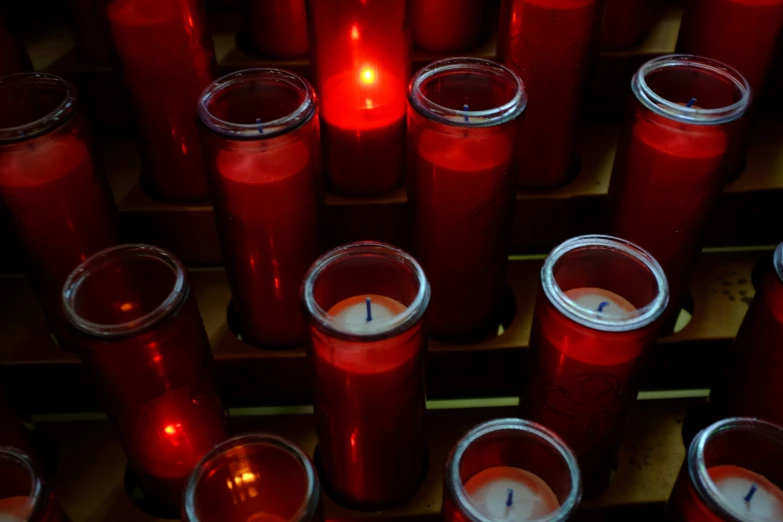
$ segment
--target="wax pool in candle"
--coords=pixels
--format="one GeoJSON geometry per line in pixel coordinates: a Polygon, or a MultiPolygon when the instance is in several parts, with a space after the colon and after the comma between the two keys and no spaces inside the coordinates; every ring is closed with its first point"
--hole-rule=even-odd
{"type": "Polygon", "coordinates": [[[601,313],[603,317],[610,318],[622,318],[626,316],[628,312],[632,312],[637,309],[623,297],[613,292],[604,289],[596,288],[575,288],[565,292],[565,295],[578,305],[587,310],[601,313]]]}
{"type": "Polygon", "coordinates": [[[30,509],[28,505],[29,497],[25,496],[14,496],[12,497],[0,498],[0,522],[26,522],[30,514],[30,509]]]}
{"type": "Polygon", "coordinates": [[[541,518],[557,510],[560,505],[556,496],[549,486],[538,476],[523,469],[505,466],[500,466],[484,470],[471,477],[464,485],[465,490],[475,507],[483,514],[495,520],[517,522],[525,522],[541,518]]]}
{"type": "Polygon", "coordinates": [[[405,311],[407,307],[394,299],[383,296],[371,294],[366,296],[357,296],[343,300],[332,307],[328,312],[334,319],[335,325],[342,330],[357,334],[372,334],[382,332],[389,329],[398,315],[405,311]]]}
{"type": "Polygon", "coordinates": [[[708,470],[710,477],[722,496],[725,502],[731,505],[733,510],[740,514],[746,515],[759,522],[778,522],[783,520],[783,491],[763,476],[744,468],[732,465],[711,466],[708,470]]]}

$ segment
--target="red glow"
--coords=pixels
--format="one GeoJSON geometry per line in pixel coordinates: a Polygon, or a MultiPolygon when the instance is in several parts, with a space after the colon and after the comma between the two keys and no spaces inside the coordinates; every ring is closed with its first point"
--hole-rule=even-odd
{"type": "Polygon", "coordinates": [[[351,28],[351,38],[354,40],[359,40],[360,36],[359,28],[357,24],[353,24],[351,28]]]}
{"type": "Polygon", "coordinates": [[[133,310],[134,310],[135,306],[133,303],[127,302],[129,303],[124,303],[120,306],[120,310],[124,312],[129,312],[133,310]]]}
{"type": "Polygon", "coordinates": [[[377,79],[377,73],[374,68],[367,66],[362,68],[360,75],[360,79],[361,83],[369,85],[375,83],[377,79]]]}

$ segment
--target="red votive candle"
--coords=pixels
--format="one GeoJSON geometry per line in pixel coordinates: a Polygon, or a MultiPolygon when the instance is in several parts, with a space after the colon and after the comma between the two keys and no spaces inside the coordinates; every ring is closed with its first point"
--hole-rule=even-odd
{"type": "Polygon", "coordinates": [[[6,446],[0,446],[0,519],[4,522],[69,522],[63,511],[29,455],[18,449],[6,446]]]}
{"type": "Polygon", "coordinates": [[[307,24],[305,6],[305,0],[250,0],[250,24],[252,40],[258,51],[262,54],[272,57],[283,58],[299,56],[308,52],[307,24]]]}
{"type": "Polygon", "coordinates": [[[108,15],[116,49],[122,64],[125,79],[134,105],[142,142],[142,157],[145,161],[142,178],[145,188],[157,196],[170,200],[185,201],[206,198],[208,193],[199,138],[196,109],[199,96],[215,77],[216,65],[211,35],[208,31],[202,4],[197,0],[112,0],[108,7],[108,15]]]}
{"type": "Polygon", "coordinates": [[[0,11],[0,77],[32,69],[29,58],[23,44],[11,30],[7,26],[8,22],[3,19],[4,13],[0,11]]]}
{"type": "Polygon", "coordinates": [[[423,50],[437,52],[450,52],[468,50],[479,44],[484,32],[484,22],[486,18],[487,2],[480,0],[417,0],[412,3],[413,35],[415,46],[423,50]]]}
{"type": "Polygon", "coordinates": [[[107,14],[107,6],[111,0],[70,0],[72,29],[76,46],[81,55],[95,65],[106,66],[111,65],[110,42],[110,32],[107,14]]]}
{"type": "Polygon", "coordinates": [[[147,498],[170,508],[179,506],[185,481],[195,464],[224,437],[224,412],[215,390],[209,342],[183,264],[170,253],[157,247],[142,245],[122,245],[105,250],[86,260],[68,277],[63,292],[63,304],[66,316],[72,326],[78,353],[98,388],[107,413],[124,448],[130,467],[147,498]]]}
{"type": "Polygon", "coordinates": [[[422,269],[413,258],[401,250],[381,243],[364,242],[340,246],[318,259],[307,274],[302,288],[304,308],[311,324],[309,356],[313,370],[313,389],[320,457],[327,489],[332,497],[351,506],[374,510],[400,503],[416,490],[425,474],[425,446],[423,438],[423,416],[425,408],[425,372],[426,334],[422,318],[429,302],[430,288],[422,269]]]}
{"type": "Polygon", "coordinates": [[[684,463],[666,508],[664,522],[771,522],[783,520],[783,469],[780,464],[783,460],[783,428],[754,418],[729,418],[720,421],[701,431],[691,443],[684,463]]]}
{"type": "Polygon", "coordinates": [[[481,59],[457,58],[434,62],[419,71],[410,83],[408,120],[409,190],[414,226],[414,252],[429,277],[432,288],[432,300],[427,320],[433,334],[463,341],[476,340],[495,326],[504,289],[510,227],[516,191],[515,177],[512,168],[520,125],[520,116],[525,109],[527,98],[522,82],[516,74],[499,64],[481,59]]]}
{"type": "Polygon", "coordinates": [[[586,495],[594,496],[607,486],[616,462],[620,432],[628,412],[635,401],[643,371],[645,353],[654,344],[668,300],[668,289],[663,270],[649,254],[631,243],[607,236],[581,236],[567,241],[554,249],[541,269],[541,286],[536,303],[530,343],[533,355],[526,398],[523,402],[530,419],[551,429],[561,436],[577,455],[583,474],[586,495]]]}
{"type": "Polygon", "coordinates": [[[317,474],[309,459],[297,446],[280,437],[264,434],[246,434],[225,441],[208,453],[195,468],[187,483],[183,505],[183,522],[303,522],[323,520],[320,504],[320,485],[317,474]]]}
{"type": "Polygon", "coordinates": [[[519,185],[526,187],[549,187],[563,184],[567,180],[574,162],[575,136],[582,97],[591,64],[597,50],[603,12],[603,2],[599,0],[508,0],[501,16],[501,36],[499,40],[499,55],[506,64],[521,76],[531,101],[526,112],[519,144],[519,185]]]}
{"type": "Polygon", "coordinates": [[[580,473],[576,458],[570,449],[557,435],[540,425],[525,420],[509,418],[490,421],[477,426],[465,434],[452,449],[445,466],[442,517],[445,522],[494,522],[498,520],[564,522],[571,519],[578,509],[582,494],[580,473]]]}
{"type": "Polygon", "coordinates": [[[233,295],[233,306],[243,340],[264,345],[282,346],[300,343],[306,339],[306,330],[299,301],[299,290],[305,273],[319,254],[319,210],[322,199],[319,171],[319,132],[315,95],[307,81],[292,73],[275,69],[252,69],[231,74],[214,82],[202,95],[198,109],[203,131],[202,137],[215,212],[226,267],[233,295]]]}
{"type": "Polygon", "coordinates": [[[639,42],[649,27],[651,12],[650,0],[607,0],[601,33],[601,50],[616,50],[630,47],[639,42]]]}
{"type": "Polygon", "coordinates": [[[66,326],[61,309],[60,296],[63,284],[71,271],[87,258],[101,250],[116,243],[114,224],[114,205],[105,179],[97,172],[92,159],[86,120],[74,88],[69,82],[53,75],[41,73],[25,73],[0,79],[0,162],[0,202],[12,219],[27,258],[27,272],[52,328],[62,343],[66,326]]]}
{"type": "Polygon", "coordinates": [[[316,80],[316,90],[320,98],[326,172],[331,188],[338,192],[353,195],[379,194],[403,183],[405,171],[405,135],[406,87],[410,74],[410,3],[405,0],[366,1],[350,0],[308,0],[312,65],[316,80]]]}
{"type": "Polygon", "coordinates": [[[633,94],[618,149],[609,190],[612,235],[632,241],[651,253],[664,269],[670,285],[672,311],[677,311],[687,289],[689,274],[700,247],[700,236],[706,219],[723,186],[738,144],[742,121],[750,100],[749,88],[741,75],[729,67],[709,59],[683,55],[673,55],[655,59],[642,66],[631,81],[633,94]]]}

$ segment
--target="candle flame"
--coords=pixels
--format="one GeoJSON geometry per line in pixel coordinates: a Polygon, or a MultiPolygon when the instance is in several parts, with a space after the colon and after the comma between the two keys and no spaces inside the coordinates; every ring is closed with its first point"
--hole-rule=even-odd
{"type": "Polygon", "coordinates": [[[377,75],[375,70],[370,67],[363,67],[360,73],[360,79],[362,83],[367,84],[372,84],[376,82],[377,75]]]}
{"type": "Polygon", "coordinates": [[[366,98],[368,99],[365,99],[366,108],[371,109],[373,108],[373,102],[370,98],[366,98]]]}
{"type": "Polygon", "coordinates": [[[120,310],[123,312],[128,312],[132,311],[135,307],[133,303],[127,302],[129,303],[124,303],[120,306],[120,310]]]}
{"type": "Polygon", "coordinates": [[[360,34],[358,24],[353,24],[351,28],[351,38],[354,40],[359,40],[360,36],[360,34]]]}
{"type": "Polygon", "coordinates": [[[178,423],[176,424],[172,424],[168,425],[164,428],[164,432],[168,435],[171,436],[176,435],[178,430],[181,426],[182,425],[178,423]]]}

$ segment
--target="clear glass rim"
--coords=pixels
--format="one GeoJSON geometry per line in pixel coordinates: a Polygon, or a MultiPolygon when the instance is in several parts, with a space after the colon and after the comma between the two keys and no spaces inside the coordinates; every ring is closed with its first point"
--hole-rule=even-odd
{"type": "Polygon", "coordinates": [[[302,286],[302,300],[305,311],[320,328],[333,336],[344,340],[365,342],[392,337],[410,328],[422,318],[428,306],[430,297],[430,285],[422,268],[414,258],[403,250],[384,243],[366,241],[346,244],[329,251],[316,260],[305,276],[302,286]],[[317,302],[314,295],[315,283],[322,273],[330,264],[349,258],[368,254],[387,258],[410,269],[414,274],[418,283],[418,289],[415,297],[405,311],[397,316],[388,329],[373,333],[361,334],[346,331],[336,327],[333,319],[317,302]]]}
{"type": "Polygon", "coordinates": [[[773,259],[774,268],[779,280],[783,283],[783,242],[776,247],[774,254],[773,259]]]}
{"type": "Polygon", "coordinates": [[[29,474],[31,488],[26,506],[26,510],[30,515],[32,520],[37,520],[43,512],[42,501],[45,496],[45,490],[43,481],[36,470],[31,457],[25,452],[17,448],[9,446],[0,446],[0,460],[6,460],[18,465],[26,470],[29,474]]]}
{"type": "Polygon", "coordinates": [[[140,332],[158,323],[177,312],[180,306],[185,300],[189,291],[186,279],[186,269],[180,260],[167,250],[153,246],[141,244],[124,244],[102,250],[81,263],[68,277],[63,287],[62,298],[64,313],[70,324],[82,332],[92,336],[105,337],[123,336],[140,332]],[[107,324],[92,322],[80,316],[75,308],[75,300],[81,286],[94,270],[98,270],[111,261],[127,255],[152,259],[166,265],[174,272],[175,278],[171,291],[157,307],[141,317],[123,323],[107,324]]]}
{"type": "Polygon", "coordinates": [[[241,446],[254,445],[270,445],[282,449],[290,454],[301,464],[307,479],[307,491],[300,507],[291,520],[310,520],[317,511],[320,500],[320,482],[311,462],[305,453],[296,445],[284,438],[274,435],[262,433],[240,435],[226,440],[216,446],[201,459],[189,476],[185,486],[183,508],[189,522],[199,522],[195,504],[195,491],[197,486],[207,469],[214,469],[211,465],[226,452],[241,446]]]}
{"type": "Polygon", "coordinates": [[[290,131],[309,121],[316,114],[316,95],[314,89],[306,79],[292,72],[274,68],[255,68],[242,70],[225,75],[211,83],[202,93],[198,101],[198,112],[199,118],[204,125],[218,134],[235,139],[264,139],[280,135],[290,131]],[[294,111],[281,118],[264,123],[261,129],[258,124],[242,124],[230,122],[220,119],[210,112],[209,105],[214,97],[226,89],[245,81],[267,81],[282,82],[299,91],[303,96],[302,102],[294,111]]]}
{"type": "Polygon", "coordinates": [[[607,332],[622,332],[640,329],[654,322],[664,313],[669,301],[669,291],[667,279],[660,264],[645,250],[626,240],[606,235],[587,235],[570,239],[556,247],[547,258],[541,270],[541,280],[544,293],[552,304],[568,318],[586,327],[607,332]],[[643,264],[656,280],[657,292],[653,300],[629,315],[626,319],[618,318],[608,320],[598,313],[579,306],[566,296],[564,291],[558,286],[554,273],[554,266],[566,255],[585,248],[600,248],[614,250],[643,264]]]}
{"type": "Polygon", "coordinates": [[[45,83],[62,88],[64,93],[62,100],[52,111],[42,117],[19,126],[0,128],[0,143],[6,143],[23,141],[46,133],[60,126],[67,121],[74,112],[78,98],[76,89],[69,81],[59,76],[47,73],[35,72],[24,72],[0,77],[0,90],[5,86],[16,84],[23,85],[27,84],[31,85],[45,83]]]}
{"type": "Polygon", "coordinates": [[[632,90],[637,99],[647,108],[660,115],[679,122],[698,125],[717,125],[727,123],[741,118],[747,111],[751,102],[751,88],[746,79],[735,69],[719,61],[699,56],[684,54],[670,54],[646,62],[634,75],[631,84],[632,90]],[[652,90],[647,83],[646,79],[649,74],[670,67],[685,67],[712,73],[720,76],[729,81],[741,94],[740,99],[731,105],[713,109],[706,109],[683,106],[663,98],[652,90]]]}
{"type": "Polygon", "coordinates": [[[516,118],[525,110],[528,100],[524,84],[521,78],[510,69],[496,62],[480,58],[462,57],[444,59],[433,62],[419,70],[413,77],[408,88],[408,100],[412,107],[422,115],[436,122],[455,127],[478,128],[500,125],[516,118]],[[437,75],[455,72],[479,72],[485,74],[490,74],[502,79],[515,86],[516,93],[513,98],[503,105],[495,108],[481,111],[470,111],[451,109],[435,103],[425,96],[422,90],[423,83],[437,75]]]}
{"type": "Polygon", "coordinates": [[[465,513],[472,522],[496,522],[495,520],[480,513],[469,499],[460,476],[460,463],[467,449],[473,444],[485,436],[502,431],[519,431],[533,436],[555,449],[562,458],[568,468],[572,486],[568,496],[558,510],[544,517],[536,519],[535,522],[563,522],[569,519],[578,509],[582,495],[582,488],[580,471],[576,457],[566,443],[552,431],[536,423],[517,418],[504,418],[485,422],[469,430],[455,445],[448,457],[445,466],[446,486],[465,513]]]}

